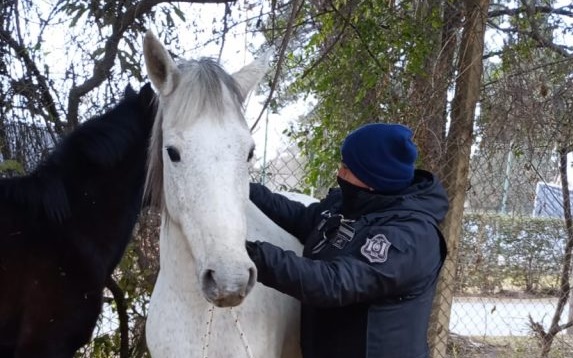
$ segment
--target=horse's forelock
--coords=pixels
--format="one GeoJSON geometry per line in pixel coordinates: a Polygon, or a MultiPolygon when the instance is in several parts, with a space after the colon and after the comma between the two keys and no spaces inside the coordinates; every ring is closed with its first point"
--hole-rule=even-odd
{"type": "MultiPolygon", "coordinates": [[[[229,74],[214,60],[210,58],[202,58],[198,60],[185,61],[178,64],[180,75],[179,82],[177,88],[172,95],[169,96],[169,105],[175,108],[175,120],[179,121],[184,120],[193,120],[199,118],[201,114],[208,113],[214,113],[213,118],[226,118],[220,114],[229,109],[225,105],[224,99],[225,95],[224,90],[226,89],[230,95],[231,99],[231,110],[235,111],[238,116],[242,118],[244,99],[239,86],[233,77],[229,74]]],[[[172,123],[172,125],[181,125],[181,123],[172,123]]]]}

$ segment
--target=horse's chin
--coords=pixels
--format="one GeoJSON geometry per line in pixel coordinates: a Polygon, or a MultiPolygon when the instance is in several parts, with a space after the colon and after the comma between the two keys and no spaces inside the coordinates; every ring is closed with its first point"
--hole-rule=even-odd
{"type": "Polygon", "coordinates": [[[234,307],[239,305],[243,302],[246,295],[229,295],[222,297],[210,297],[206,295],[205,294],[205,299],[212,304],[216,306],[221,308],[230,307],[234,307]]]}

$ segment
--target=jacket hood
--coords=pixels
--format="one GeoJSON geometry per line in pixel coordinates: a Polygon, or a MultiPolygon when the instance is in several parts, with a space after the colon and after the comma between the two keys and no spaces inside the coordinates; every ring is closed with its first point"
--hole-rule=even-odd
{"type": "Polygon", "coordinates": [[[413,211],[422,213],[431,217],[438,223],[443,221],[448,210],[449,205],[447,195],[438,178],[433,174],[427,171],[415,169],[414,179],[411,185],[398,194],[391,195],[367,191],[368,190],[353,190],[350,201],[347,193],[342,193],[340,188],[335,190],[330,194],[339,198],[342,202],[341,210],[346,218],[352,219],[356,219],[362,215],[373,212],[392,211],[413,211]]]}
{"type": "Polygon", "coordinates": [[[400,195],[401,199],[400,209],[415,211],[423,213],[432,217],[438,222],[443,221],[448,210],[449,206],[448,198],[445,190],[436,175],[423,170],[416,170],[413,184],[400,195]]]}

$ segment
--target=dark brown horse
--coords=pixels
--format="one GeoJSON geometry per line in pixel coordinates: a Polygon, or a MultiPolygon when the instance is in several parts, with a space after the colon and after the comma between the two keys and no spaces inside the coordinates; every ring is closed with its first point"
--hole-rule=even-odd
{"type": "Polygon", "coordinates": [[[111,110],[82,124],[59,143],[51,155],[28,176],[0,180],[0,358],[70,358],[81,347],[89,341],[102,307],[102,292],[107,279],[122,257],[141,207],[148,143],[155,114],[153,89],[147,84],[138,94],[128,86],[123,100],[111,110]]]}

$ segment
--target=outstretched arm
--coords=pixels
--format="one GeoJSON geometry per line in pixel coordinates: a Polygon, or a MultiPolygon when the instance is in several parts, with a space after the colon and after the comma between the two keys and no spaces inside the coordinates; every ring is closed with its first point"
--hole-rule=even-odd
{"type": "Polygon", "coordinates": [[[296,237],[302,242],[315,225],[320,213],[319,203],[314,203],[308,206],[308,207],[297,201],[291,200],[280,194],[274,193],[264,186],[256,183],[250,183],[250,199],[260,210],[274,222],[288,232],[296,237]]]}
{"type": "Polygon", "coordinates": [[[324,307],[343,306],[358,303],[380,302],[381,300],[399,298],[423,292],[433,281],[439,272],[442,263],[439,251],[439,242],[437,237],[423,238],[434,244],[419,249],[399,244],[401,238],[394,235],[395,241],[388,248],[386,261],[378,263],[368,262],[367,257],[361,256],[359,247],[353,254],[342,255],[330,260],[315,260],[298,256],[293,252],[284,250],[267,242],[247,242],[247,249],[258,270],[258,281],[268,286],[298,299],[305,304],[324,307]]]}

